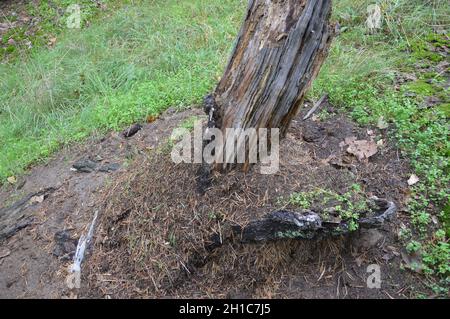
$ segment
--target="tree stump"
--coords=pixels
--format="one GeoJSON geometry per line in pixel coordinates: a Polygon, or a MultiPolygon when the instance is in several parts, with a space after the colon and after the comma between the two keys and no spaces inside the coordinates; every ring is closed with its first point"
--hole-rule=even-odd
{"type": "MultiPolygon", "coordinates": [[[[305,94],[318,73],[327,55],[334,29],[329,22],[331,14],[331,0],[250,0],[245,20],[239,34],[230,60],[221,79],[212,95],[208,97],[208,104],[215,107],[207,107],[206,111],[210,114],[210,123],[221,130],[224,137],[226,128],[256,128],[279,128],[281,137],[284,137],[291,121],[297,114],[304,99],[305,94]]],[[[229,162],[225,157],[225,164],[229,162]]]]}

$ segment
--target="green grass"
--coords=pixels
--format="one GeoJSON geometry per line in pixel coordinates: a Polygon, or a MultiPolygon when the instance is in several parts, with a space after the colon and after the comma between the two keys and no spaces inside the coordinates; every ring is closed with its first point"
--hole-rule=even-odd
{"type": "Polygon", "coordinates": [[[313,86],[310,96],[317,98],[327,92],[333,104],[347,110],[356,121],[363,125],[371,124],[375,125],[382,116],[393,129],[391,138],[397,141],[404,156],[410,159],[413,168],[422,181],[412,188],[411,198],[408,205],[409,221],[409,235],[405,240],[406,247],[417,248],[422,256],[424,274],[434,275],[443,280],[439,285],[448,287],[450,251],[448,241],[450,233],[449,190],[449,159],[450,149],[448,121],[449,92],[443,88],[441,75],[435,71],[419,72],[418,67],[427,68],[434,67],[446,58],[436,52],[436,48],[449,45],[448,35],[439,34],[450,25],[450,4],[446,1],[426,1],[412,0],[378,1],[383,10],[383,28],[371,34],[366,30],[364,23],[367,7],[373,1],[359,0],[342,0],[335,3],[334,19],[340,22],[343,32],[334,42],[330,55],[313,86]],[[397,90],[393,87],[396,72],[402,72],[415,75],[418,80],[403,85],[397,90]],[[441,100],[435,107],[425,107],[424,102],[427,96],[438,96],[441,100]],[[432,220],[433,216],[438,218],[438,226],[432,220]]]}
{"type": "MultiPolygon", "coordinates": [[[[85,5],[87,17],[94,20],[88,28],[86,22],[81,30],[64,30],[62,19],[52,20],[52,8],[38,7],[36,13],[44,17],[43,35],[36,39],[36,47],[28,53],[7,53],[18,57],[17,62],[0,65],[0,184],[9,176],[23,173],[29,165],[46,158],[61,146],[80,141],[97,132],[120,129],[131,123],[160,112],[170,106],[182,108],[198,103],[214,86],[225,64],[246,7],[245,0],[124,1],[114,10],[102,13],[87,4],[91,1],[79,1],[85,5]],[[58,33],[58,41],[53,49],[45,49],[46,35],[58,33]]],[[[449,275],[450,206],[449,201],[449,161],[450,147],[448,138],[449,94],[442,86],[443,76],[432,69],[445,58],[435,50],[449,45],[448,36],[443,35],[450,24],[448,1],[438,0],[334,0],[334,19],[340,22],[342,33],[334,42],[329,56],[309,95],[316,98],[327,92],[333,104],[347,111],[361,125],[376,124],[381,116],[390,124],[393,140],[397,140],[403,155],[409,159],[421,182],[414,186],[408,206],[409,222],[401,238],[409,249],[416,249],[422,255],[424,274],[442,279],[432,288],[441,292],[449,275]],[[379,2],[383,12],[383,28],[369,35],[364,24],[367,5],[379,2]],[[394,89],[395,72],[414,73],[418,80],[394,89]],[[430,94],[442,99],[436,106],[424,108],[423,103],[430,94]],[[431,69],[419,73],[419,67],[431,69]]]]}
{"type": "Polygon", "coordinates": [[[61,146],[80,141],[97,131],[121,128],[132,122],[143,119],[146,115],[158,113],[170,106],[186,107],[199,102],[212,88],[220,75],[234,40],[245,6],[243,1],[232,0],[218,1],[170,1],[139,1],[132,5],[124,5],[112,14],[87,28],[67,30],[61,34],[55,48],[51,50],[43,49],[34,51],[18,63],[0,65],[0,84],[0,180],[4,181],[8,176],[22,173],[30,164],[47,157],[61,146]]]}
{"type": "MultiPolygon", "coordinates": [[[[0,14],[0,22],[9,23],[18,23],[23,9],[29,19],[34,19],[35,26],[30,27],[30,23],[21,23],[17,26],[12,28],[2,35],[0,43],[7,44],[8,39],[13,39],[16,44],[0,46],[0,60],[11,62],[20,60],[28,55],[30,50],[33,51],[39,50],[43,47],[48,45],[51,38],[57,37],[66,26],[67,19],[72,12],[68,9],[70,5],[78,5],[81,11],[80,22],[80,27],[85,27],[93,20],[100,16],[103,11],[94,1],[88,0],[51,0],[47,1],[30,2],[25,4],[19,3],[14,3],[10,4],[11,10],[4,13],[0,14]]],[[[111,0],[105,2],[107,8],[112,10],[124,1],[111,0]]]]}

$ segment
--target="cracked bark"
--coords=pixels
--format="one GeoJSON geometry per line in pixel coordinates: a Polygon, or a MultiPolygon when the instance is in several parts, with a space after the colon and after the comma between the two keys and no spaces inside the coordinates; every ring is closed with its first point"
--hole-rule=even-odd
{"type": "MultiPolygon", "coordinates": [[[[291,121],[297,114],[307,91],[325,59],[330,45],[334,28],[329,23],[331,12],[331,0],[250,0],[246,16],[237,39],[233,52],[225,71],[212,96],[214,100],[214,125],[225,133],[226,128],[279,128],[281,137],[284,137],[291,121]]],[[[244,164],[245,170],[249,166],[244,164]]]]}

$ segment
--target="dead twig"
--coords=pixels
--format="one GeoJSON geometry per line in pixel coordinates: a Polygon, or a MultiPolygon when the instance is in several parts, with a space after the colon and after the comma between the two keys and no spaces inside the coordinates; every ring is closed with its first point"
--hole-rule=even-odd
{"type": "Polygon", "coordinates": [[[320,108],[328,98],[328,94],[324,94],[314,105],[311,109],[305,116],[303,119],[303,120],[307,120],[310,116],[320,108]]]}

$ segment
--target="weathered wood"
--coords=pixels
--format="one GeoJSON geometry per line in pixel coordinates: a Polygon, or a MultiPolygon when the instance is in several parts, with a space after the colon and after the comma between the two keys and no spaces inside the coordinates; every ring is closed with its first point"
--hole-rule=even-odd
{"type": "Polygon", "coordinates": [[[225,131],[226,128],[280,128],[280,135],[284,136],[292,119],[298,113],[306,92],[317,75],[328,51],[334,29],[329,23],[331,12],[331,0],[250,0],[247,14],[228,65],[213,95],[216,107],[214,118],[216,126],[225,131]]]}
{"type": "MultiPolygon", "coordinates": [[[[233,227],[234,234],[242,243],[255,242],[268,242],[289,239],[320,239],[335,236],[345,235],[351,233],[348,221],[330,222],[323,220],[320,214],[310,211],[295,212],[295,211],[280,210],[268,214],[263,218],[251,222],[244,227],[237,225],[233,227]]],[[[397,211],[397,207],[394,202],[372,196],[371,201],[376,210],[373,215],[359,219],[358,223],[360,227],[366,229],[382,227],[384,223],[392,219],[395,215],[397,211]]],[[[371,215],[372,211],[367,213],[371,215]]]]}
{"type": "Polygon", "coordinates": [[[28,195],[12,204],[10,207],[0,208],[0,243],[4,240],[14,235],[18,231],[31,225],[34,221],[34,216],[27,211],[27,208],[31,206],[33,197],[42,196],[47,197],[57,189],[51,187],[34,193],[28,194],[28,195]]]}
{"type": "Polygon", "coordinates": [[[307,120],[312,115],[321,107],[328,98],[328,95],[326,94],[324,94],[314,105],[303,118],[303,120],[307,120]]]}

